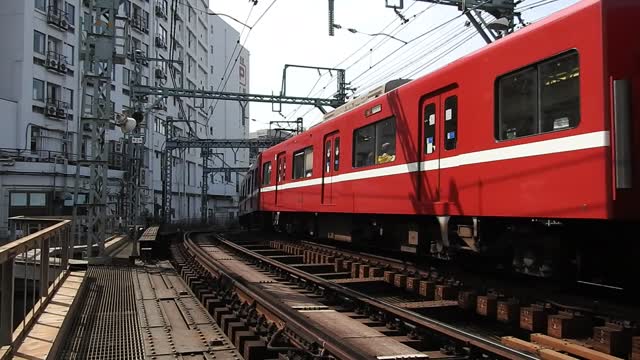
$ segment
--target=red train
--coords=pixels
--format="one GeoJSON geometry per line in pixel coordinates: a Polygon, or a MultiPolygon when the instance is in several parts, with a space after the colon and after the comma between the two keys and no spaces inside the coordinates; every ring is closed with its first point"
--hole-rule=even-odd
{"type": "Polygon", "coordinates": [[[523,29],[414,81],[392,81],[326,115],[324,122],[263,152],[247,175],[241,190],[241,214],[243,221],[259,221],[293,232],[447,259],[468,250],[508,262],[516,271],[538,276],[575,274],[585,282],[619,284],[618,270],[629,272],[631,262],[623,261],[638,256],[638,242],[633,239],[640,216],[640,157],[637,152],[640,140],[640,42],[634,36],[640,15],[640,0],[584,0],[548,18],[523,29]]]}

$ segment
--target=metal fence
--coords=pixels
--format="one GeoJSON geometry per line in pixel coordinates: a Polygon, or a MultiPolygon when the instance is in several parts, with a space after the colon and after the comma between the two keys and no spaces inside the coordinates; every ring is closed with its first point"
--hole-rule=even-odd
{"type": "Polygon", "coordinates": [[[68,272],[70,245],[71,220],[65,219],[13,217],[9,219],[13,241],[0,246],[0,346],[9,346],[22,339],[29,328],[43,309],[68,272]]]}

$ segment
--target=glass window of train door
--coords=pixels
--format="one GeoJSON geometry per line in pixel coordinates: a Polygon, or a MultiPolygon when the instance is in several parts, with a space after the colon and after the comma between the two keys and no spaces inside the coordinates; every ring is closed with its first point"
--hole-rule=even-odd
{"type": "Polygon", "coordinates": [[[325,143],[325,149],[324,153],[325,159],[325,174],[329,174],[330,173],[331,165],[331,142],[330,138],[328,138],[325,143]]]}
{"type": "Polygon", "coordinates": [[[455,94],[454,96],[447,97],[444,102],[444,146],[445,150],[453,150],[457,147],[458,131],[458,98],[455,94]]]}
{"type": "Polygon", "coordinates": [[[424,154],[428,155],[435,151],[436,143],[436,107],[435,103],[430,103],[426,105],[424,113],[424,154]]]}
{"type": "Polygon", "coordinates": [[[340,137],[338,136],[339,137],[335,137],[334,142],[334,171],[338,171],[339,170],[339,166],[340,146],[340,137]]]}

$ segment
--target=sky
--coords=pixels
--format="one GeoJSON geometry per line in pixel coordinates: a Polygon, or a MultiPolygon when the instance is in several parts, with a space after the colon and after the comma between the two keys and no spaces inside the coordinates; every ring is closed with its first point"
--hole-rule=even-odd
{"type": "MultiPolygon", "coordinates": [[[[227,15],[253,27],[249,29],[225,17],[222,18],[241,33],[241,42],[250,52],[250,93],[257,94],[280,94],[284,64],[288,64],[345,69],[347,82],[354,90],[348,91],[351,97],[359,95],[390,80],[400,78],[417,78],[486,45],[473,26],[465,26],[466,19],[456,7],[411,0],[404,0],[404,9],[399,11],[408,22],[404,23],[394,11],[385,7],[385,0],[335,0],[335,23],[342,27],[329,37],[328,24],[328,0],[259,0],[256,6],[252,0],[210,0],[210,10],[227,15]],[[379,33],[387,35],[368,36],[379,33]]],[[[250,106],[250,131],[268,128],[270,121],[303,119],[305,129],[322,120],[322,112],[310,106],[262,104],[253,102],[250,106]]],[[[330,97],[336,92],[335,72],[292,69],[287,72],[286,95],[295,96],[330,97]]],[[[532,23],[580,0],[524,0],[516,9],[521,11],[524,22],[532,23]]],[[[485,15],[488,21],[493,20],[490,15],[485,15]]]]}

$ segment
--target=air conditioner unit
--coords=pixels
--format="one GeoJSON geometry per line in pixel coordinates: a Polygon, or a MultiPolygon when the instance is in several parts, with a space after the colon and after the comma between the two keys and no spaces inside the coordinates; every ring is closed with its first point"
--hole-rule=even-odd
{"type": "Polygon", "coordinates": [[[56,68],[58,67],[58,63],[57,60],[53,59],[47,59],[46,62],[46,66],[50,68],[56,68]]]}
{"type": "Polygon", "coordinates": [[[156,3],[155,10],[156,15],[161,17],[166,18],[166,15],[164,10],[163,7],[156,3]]]}
{"type": "Polygon", "coordinates": [[[58,69],[62,72],[65,73],[67,72],[67,66],[65,62],[60,62],[58,69]]]}
{"type": "Polygon", "coordinates": [[[59,23],[59,27],[63,29],[63,30],[67,30],[69,26],[69,24],[68,20],[64,17],[62,17],[59,23]]]}
{"type": "Polygon", "coordinates": [[[66,119],[67,115],[67,113],[65,109],[63,108],[57,108],[56,113],[57,118],[66,119]]]}
{"type": "Polygon", "coordinates": [[[164,38],[163,38],[160,36],[156,36],[155,41],[155,46],[161,48],[166,49],[166,44],[164,38]]]}
{"type": "Polygon", "coordinates": [[[155,75],[156,79],[159,79],[166,80],[167,77],[162,68],[158,67],[155,70],[155,75]]]}
{"type": "Polygon", "coordinates": [[[57,108],[53,105],[47,105],[47,110],[46,115],[52,117],[56,117],[57,115],[57,108]]]}

